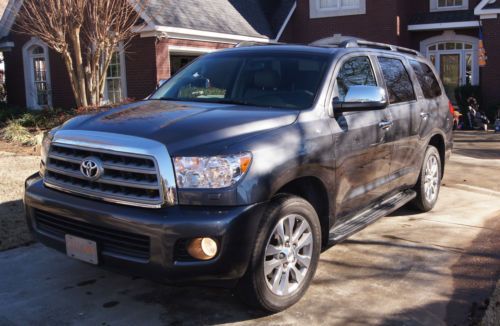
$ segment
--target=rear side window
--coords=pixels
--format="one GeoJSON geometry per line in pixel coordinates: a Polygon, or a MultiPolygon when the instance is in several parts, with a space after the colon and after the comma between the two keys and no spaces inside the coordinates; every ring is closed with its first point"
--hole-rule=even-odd
{"type": "Polygon", "coordinates": [[[412,101],[416,99],[414,89],[408,73],[402,61],[398,59],[382,57],[378,57],[379,60],[389,96],[389,102],[392,104],[412,101]]]}
{"type": "Polygon", "coordinates": [[[418,80],[423,92],[425,98],[430,99],[441,96],[442,92],[441,88],[435,75],[432,70],[427,64],[413,60],[409,60],[411,65],[416,74],[418,80]]]}
{"type": "Polygon", "coordinates": [[[336,81],[336,91],[337,95],[342,102],[351,86],[377,86],[377,84],[371,63],[368,57],[361,56],[349,59],[343,64],[338,74],[336,81]]]}

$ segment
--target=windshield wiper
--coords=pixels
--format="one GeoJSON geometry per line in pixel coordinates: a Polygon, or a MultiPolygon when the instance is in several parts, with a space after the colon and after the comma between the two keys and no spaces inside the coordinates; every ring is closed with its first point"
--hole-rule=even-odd
{"type": "Polygon", "coordinates": [[[259,106],[246,101],[231,99],[218,99],[215,101],[208,101],[206,102],[211,103],[230,104],[247,106],[259,106]]]}

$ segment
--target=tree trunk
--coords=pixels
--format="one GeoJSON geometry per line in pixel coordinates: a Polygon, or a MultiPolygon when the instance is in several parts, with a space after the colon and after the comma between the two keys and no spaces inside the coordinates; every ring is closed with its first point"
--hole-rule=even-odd
{"type": "Polygon", "coordinates": [[[83,104],[79,95],[79,91],[78,86],[76,74],[74,72],[73,65],[73,61],[71,55],[68,50],[64,50],[61,54],[62,54],[66,68],[70,81],[73,93],[75,97],[76,103],[78,107],[82,107],[84,105],[83,104]]]}
{"type": "Polygon", "coordinates": [[[83,107],[88,107],[88,96],[86,88],[85,74],[84,74],[82,54],[80,38],[80,27],[74,27],[71,31],[71,38],[73,45],[73,50],[75,58],[76,68],[77,81],[78,85],[78,91],[80,96],[80,100],[83,107]]]}

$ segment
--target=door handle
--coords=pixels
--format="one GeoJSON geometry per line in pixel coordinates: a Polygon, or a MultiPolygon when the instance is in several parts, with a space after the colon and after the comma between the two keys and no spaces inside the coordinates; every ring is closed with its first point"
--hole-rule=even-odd
{"type": "Polygon", "coordinates": [[[425,112],[421,112],[423,113],[420,113],[421,118],[425,120],[429,118],[430,116],[430,114],[425,112]]]}
{"type": "Polygon", "coordinates": [[[386,120],[379,122],[379,127],[384,130],[389,130],[393,125],[394,124],[393,121],[384,121],[386,120]]]}

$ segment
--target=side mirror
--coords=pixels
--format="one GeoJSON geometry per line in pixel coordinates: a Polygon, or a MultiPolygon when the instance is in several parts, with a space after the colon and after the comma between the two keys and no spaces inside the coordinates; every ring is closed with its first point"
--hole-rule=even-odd
{"type": "Polygon", "coordinates": [[[334,112],[352,112],[370,110],[381,110],[387,107],[388,104],[386,92],[384,88],[375,86],[350,86],[344,101],[340,101],[338,97],[334,98],[333,103],[334,112]]]}

